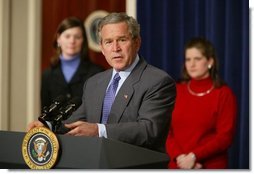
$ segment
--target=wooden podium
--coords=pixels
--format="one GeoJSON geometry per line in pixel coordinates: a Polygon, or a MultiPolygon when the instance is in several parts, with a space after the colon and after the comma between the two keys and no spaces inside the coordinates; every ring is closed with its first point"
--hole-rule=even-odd
{"type": "MultiPolygon", "coordinates": [[[[126,169],[133,168],[140,169],[155,168],[159,169],[162,168],[166,168],[169,158],[166,154],[132,145],[118,141],[110,139],[93,137],[78,137],[62,135],[57,135],[60,146],[60,150],[58,160],[53,168],[80,169],[126,169]]],[[[22,141],[26,133],[22,132],[0,131],[0,169],[17,169],[28,168],[22,156],[22,141]]]]}

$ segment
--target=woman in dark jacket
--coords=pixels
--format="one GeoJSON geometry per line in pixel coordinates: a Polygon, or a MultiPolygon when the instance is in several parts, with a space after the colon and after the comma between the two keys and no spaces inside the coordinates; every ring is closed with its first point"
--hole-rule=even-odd
{"type": "Polygon", "coordinates": [[[70,99],[74,97],[78,97],[82,98],[83,88],[84,83],[88,78],[97,73],[103,71],[102,68],[90,62],[88,54],[88,44],[85,30],[82,21],[74,17],[70,17],[63,20],[58,27],[53,44],[56,51],[54,55],[51,60],[51,66],[43,72],[42,78],[41,89],[41,108],[48,106],[52,103],[54,99],[61,95],[65,96],[70,99]]]}

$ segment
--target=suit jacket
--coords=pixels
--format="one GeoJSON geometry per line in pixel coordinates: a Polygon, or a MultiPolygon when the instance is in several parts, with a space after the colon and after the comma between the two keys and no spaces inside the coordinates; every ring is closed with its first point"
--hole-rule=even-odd
{"type": "MultiPolygon", "coordinates": [[[[109,138],[136,145],[159,151],[165,152],[165,143],[171,119],[171,116],[175,101],[176,93],[175,81],[165,72],[148,64],[141,58],[139,62],[125,81],[116,96],[110,112],[108,122],[106,125],[105,124],[108,138],[109,138]]],[[[73,122],[79,120],[85,120],[94,123],[100,123],[101,119],[104,98],[107,87],[112,75],[112,69],[97,74],[86,81],[83,91],[82,104],[66,122],[73,122]]]]}
{"type": "Polygon", "coordinates": [[[94,64],[93,64],[89,61],[84,61],[82,60],[77,70],[69,83],[67,83],[64,77],[61,67],[60,63],[55,67],[51,67],[45,70],[42,75],[41,94],[41,107],[45,106],[49,106],[55,98],[61,95],[64,95],[69,98],[76,97],[80,97],[81,99],[83,92],[83,86],[86,80],[93,75],[103,70],[102,68],[94,64]]]}

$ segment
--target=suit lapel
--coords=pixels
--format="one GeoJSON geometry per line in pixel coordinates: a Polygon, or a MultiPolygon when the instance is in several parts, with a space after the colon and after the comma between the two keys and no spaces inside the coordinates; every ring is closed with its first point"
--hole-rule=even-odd
{"type": "Polygon", "coordinates": [[[66,86],[67,84],[66,82],[60,66],[60,65],[56,67],[53,72],[53,77],[52,75],[53,79],[53,82],[57,84],[57,86],[61,85],[62,86],[66,86]]]}
{"type": "Polygon", "coordinates": [[[81,60],[81,61],[76,71],[73,75],[73,76],[70,81],[69,84],[72,84],[77,83],[84,80],[87,75],[86,76],[88,68],[88,64],[84,61],[81,60]]]}
{"type": "Polygon", "coordinates": [[[120,118],[121,118],[124,111],[131,99],[135,90],[134,87],[134,86],[140,79],[143,71],[147,64],[142,58],[141,58],[139,62],[128,77],[123,84],[120,89],[111,108],[111,111],[109,117],[108,123],[115,123],[119,122],[120,118]]]}
{"type": "Polygon", "coordinates": [[[113,104],[111,108],[110,114],[109,117],[108,123],[117,123],[120,119],[126,107],[131,99],[133,95],[134,89],[132,84],[123,84],[117,95],[113,104]]]}

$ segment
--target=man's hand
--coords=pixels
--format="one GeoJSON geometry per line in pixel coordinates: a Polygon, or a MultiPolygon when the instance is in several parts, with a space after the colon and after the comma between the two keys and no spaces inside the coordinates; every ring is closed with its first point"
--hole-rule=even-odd
{"type": "Polygon", "coordinates": [[[68,124],[65,124],[66,127],[72,130],[68,132],[67,135],[82,136],[99,136],[98,132],[98,128],[97,124],[93,123],[90,123],[82,121],[78,121],[76,122],[68,124]]]}
{"type": "Polygon", "coordinates": [[[35,121],[34,121],[28,124],[27,128],[27,132],[28,131],[35,127],[43,127],[44,126],[43,123],[37,120],[35,121]]]}

